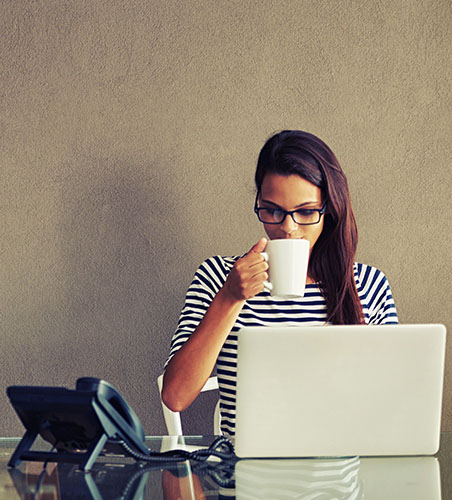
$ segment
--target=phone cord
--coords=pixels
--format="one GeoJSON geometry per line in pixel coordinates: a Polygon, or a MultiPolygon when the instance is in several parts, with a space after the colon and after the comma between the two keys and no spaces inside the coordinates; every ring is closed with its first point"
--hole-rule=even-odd
{"type": "Polygon", "coordinates": [[[207,448],[189,452],[185,450],[177,449],[164,452],[155,452],[149,451],[149,454],[140,453],[134,450],[123,440],[119,441],[119,443],[129,455],[136,459],[136,460],[148,462],[178,462],[186,460],[191,460],[199,462],[204,462],[210,457],[216,457],[222,460],[237,460],[234,450],[233,444],[225,436],[220,436],[207,448]]]}

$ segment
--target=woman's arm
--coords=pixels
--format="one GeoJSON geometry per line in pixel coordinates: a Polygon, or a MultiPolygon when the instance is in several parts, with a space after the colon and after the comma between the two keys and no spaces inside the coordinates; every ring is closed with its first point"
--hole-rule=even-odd
{"type": "Polygon", "coordinates": [[[194,401],[212,372],[221,349],[233,326],[246,300],[261,292],[263,288],[263,281],[269,278],[267,274],[268,265],[260,254],[265,249],[266,241],[263,237],[250,251],[247,255],[237,261],[231,270],[224,284],[212,301],[204,317],[184,345],[174,354],[166,368],[163,381],[162,399],[166,406],[173,411],[183,411],[194,401]]]}

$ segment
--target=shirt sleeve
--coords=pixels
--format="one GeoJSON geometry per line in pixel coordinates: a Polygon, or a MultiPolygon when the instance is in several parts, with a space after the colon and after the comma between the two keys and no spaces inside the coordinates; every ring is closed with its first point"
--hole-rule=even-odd
{"type": "Polygon", "coordinates": [[[196,272],[187,292],[184,305],[180,315],[177,328],[172,338],[170,348],[170,352],[165,364],[164,368],[166,368],[169,362],[174,355],[184,344],[197,327],[206,313],[213,299],[224,283],[232,265],[228,265],[224,258],[217,256],[206,260],[201,265],[196,272]]]}
{"type": "Polygon", "coordinates": [[[358,264],[357,272],[358,278],[357,283],[358,293],[362,302],[365,319],[367,324],[398,324],[398,319],[397,312],[392,293],[387,279],[383,272],[371,266],[358,264]]]}
{"type": "Polygon", "coordinates": [[[381,292],[374,305],[370,319],[370,324],[398,324],[398,318],[396,309],[391,290],[388,281],[383,274],[384,279],[382,283],[381,292]]]}

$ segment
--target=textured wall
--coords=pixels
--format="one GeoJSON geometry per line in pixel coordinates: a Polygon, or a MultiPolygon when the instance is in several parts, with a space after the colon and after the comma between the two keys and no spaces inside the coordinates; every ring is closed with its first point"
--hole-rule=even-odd
{"type": "MultiPolygon", "coordinates": [[[[280,128],[301,128],[320,135],[336,152],[348,176],[360,231],[359,259],[385,270],[393,290],[402,322],[442,322],[452,328],[450,313],[452,248],[450,244],[451,128],[452,7],[450,0],[374,0],[200,1],[38,0],[4,1],[0,4],[1,49],[0,54],[0,197],[1,209],[0,416],[3,435],[20,435],[22,428],[3,394],[9,384],[73,385],[79,375],[100,376],[116,384],[136,410],[149,434],[164,432],[155,381],[162,368],[188,283],[199,262],[213,254],[236,254],[246,251],[262,233],[253,213],[253,171],[258,151],[268,136],[280,128]]],[[[443,427],[452,430],[452,379],[447,370],[443,427]]],[[[189,414],[189,430],[198,431],[204,402],[189,414]]]]}

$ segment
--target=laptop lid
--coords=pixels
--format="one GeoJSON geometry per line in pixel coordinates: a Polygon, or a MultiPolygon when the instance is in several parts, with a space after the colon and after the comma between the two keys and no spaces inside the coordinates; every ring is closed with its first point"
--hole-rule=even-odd
{"type": "Polygon", "coordinates": [[[304,327],[246,327],[238,332],[238,351],[235,449],[238,457],[271,457],[428,455],[436,453],[439,447],[446,330],[443,325],[332,325],[304,327]]]}

